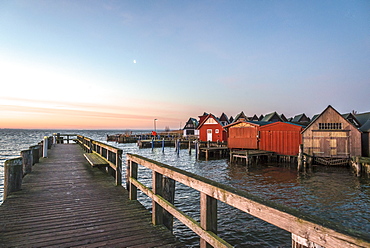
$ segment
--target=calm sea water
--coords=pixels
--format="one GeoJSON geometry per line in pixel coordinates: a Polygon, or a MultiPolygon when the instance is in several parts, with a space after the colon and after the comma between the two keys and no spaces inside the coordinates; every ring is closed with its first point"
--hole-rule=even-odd
{"type": "MultiPolygon", "coordinates": [[[[163,154],[161,148],[149,149],[140,149],[134,144],[118,144],[110,141],[109,144],[123,149],[124,153],[135,153],[188,171],[251,193],[263,198],[297,209],[305,213],[319,217],[365,234],[370,236],[370,179],[366,177],[356,177],[349,168],[317,167],[311,173],[302,174],[298,173],[294,167],[273,164],[253,166],[249,168],[239,165],[230,165],[226,159],[206,161],[196,160],[194,153],[189,155],[188,150],[181,150],[178,156],[173,147],[166,147],[163,154]]],[[[219,211],[218,230],[221,237],[236,247],[291,247],[291,237],[289,233],[240,211],[219,202],[219,211]]],[[[64,133],[77,133],[105,143],[107,134],[116,134],[124,131],[96,131],[78,130],[74,131],[52,130],[10,130],[2,129],[0,133],[0,197],[2,201],[3,187],[3,165],[5,160],[14,157],[19,156],[19,152],[41,141],[44,136],[57,132],[64,133]]],[[[178,183],[176,186],[175,205],[193,218],[199,220],[199,193],[178,183]]],[[[195,234],[175,219],[174,232],[179,239],[190,247],[195,247],[199,244],[199,240],[195,234]]],[[[139,177],[148,187],[151,183],[151,173],[145,168],[139,167],[139,177]]],[[[139,201],[150,210],[151,202],[144,194],[139,194],[139,201]]]]}

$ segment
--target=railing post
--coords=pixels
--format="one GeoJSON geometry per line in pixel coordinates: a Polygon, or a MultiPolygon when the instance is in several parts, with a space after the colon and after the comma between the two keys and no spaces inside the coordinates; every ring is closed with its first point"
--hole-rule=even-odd
{"type": "Polygon", "coordinates": [[[4,187],[3,200],[5,200],[10,193],[21,190],[22,179],[23,175],[23,168],[22,159],[21,157],[13,159],[7,160],[6,159],[4,166],[4,187]]]}
{"type": "MultiPolygon", "coordinates": [[[[137,179],[138,170],[138,166],[136,162],[131,161],[130,165],[129,174],[130,172],[129,176],[128,174],[129,178],[137,179]]],[[[129,199],[132,200],[137,200],[137,187],[134,185],[130,183],[129,188],[129,199]]]]}
{"type": "Polygon", "coordinates": [[[129,191],[130,191],[130,181],[129,183],[130,170],[132,161],[127,157],[126,160],[126,190],[129,191]]]}
{"type": "Polygon", "coordinates": [[[46,158],[48,154],[47,155],[48,145],[48,138],[46,135],[43,140],[43,157],[46,158]]]}
{"type": "MultiPolygon", "coordinates": [[[[163,176],[162,181],[163,198],[169,202],[169,203],[174,204],[175,192],[175,180],[168,177],[164,177],[163,176]]],[[[163,210],[163,223],[172,233],[173,229],[173,215],[164,209],[163,210]]]]}
{"type": "Polygon", "coordinates": [[[117,186],[122,185],[122,150],[117,150],[116,153],[116,176],[115,174],[116,180],[116,184],[117,186]]]}
{"type": "MultiPolygon", "coordinates": [[[[162,183],[163,175],[155,171],[153,171],[152,174],[152,190],[154,194],[162,196],[163,194],[163,190],[162,183]]],[[[163,224],[163,208],[153,200],[152,201],[152,221],[153,225],[158,225],[163,224]]]]}
{"type": "MultiPolygon", "coordinates": [[[[207,231],[210,231],[216,234],[217,234],[217,201],[215,198],[211,197],[206,194],[201,192],[200,195],[200,223],[201,227],[207,231]]],[[[208,248],[212,247],[211,245],[207,243],[204,239],[200,238],[200,248],[208,248]]]]}
{"type": "Polygon", "coordinates": [[[33,160],[33,156],[32,149],[27,150],[21,151],[21,155],[22,159],[23,169],[24,174],[28,174],[29,173],[32,171],[33,160]]]}

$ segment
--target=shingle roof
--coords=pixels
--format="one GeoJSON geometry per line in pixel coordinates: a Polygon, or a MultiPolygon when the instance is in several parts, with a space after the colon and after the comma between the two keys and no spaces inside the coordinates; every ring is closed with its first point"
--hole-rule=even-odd
{"type": "Polygon", "coordinates": [[[368,119],[359,129],[360,131],[365,132],[370,132],[370,119],[368,119]]]}
{"type": "Polygon", "coordinates": [[[355,115],[356,119],[360,122],[361,125],[364,125],[370,118],[370,112],[366,112],[366,113],[357,114],[355,115]]]}

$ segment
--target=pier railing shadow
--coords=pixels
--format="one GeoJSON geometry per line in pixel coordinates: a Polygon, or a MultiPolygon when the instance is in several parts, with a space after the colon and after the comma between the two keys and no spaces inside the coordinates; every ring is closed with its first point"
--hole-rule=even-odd
{"type": "Polygon", "coordinates": [[[137,200],[137,191],[140,190],[152,199],[152,224],[157,225],[162,224],[172,229],[173,216],[197,234],[200,238],[200,247],[231,247],[233,246],[217,236],[217,201],[220,201],[285,230],[292,234],[292,247],[370,247],[370,238],[365,234],[357,232],[348,229],[335,223],[305,214],[295,209],[284,206],[268,201],[234,188],[182,170],[135,154],[127,154],[126,186],[129,191],[129,196],[131,200],[137,200]],[[179,182],[200,192],[200,222],[198,222],[174,206],[175,182],[179,182]],[[144,166],[152,171],[152,189],[146,186],[138,180],[138,165],[144,166]]]}

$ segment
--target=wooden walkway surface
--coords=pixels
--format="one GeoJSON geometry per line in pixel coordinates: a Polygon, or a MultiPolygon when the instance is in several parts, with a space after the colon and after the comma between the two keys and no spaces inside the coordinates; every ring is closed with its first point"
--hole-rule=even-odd
{"type": "Polygon", "coordinates": [[[22,190],[11,194],[0,207],[0,247],[183,247],[168,230],[161,227],[156,227],[151,224],[151,215],[139,202],[129,200],[127,191],[122,187],[114,185],[114,179],[96,168],[92,168],[83,156],[83,150],[76,144],[58,144],[48,151],[48,157],[33,166],[32,172],[23,179],[22,190]]]}

